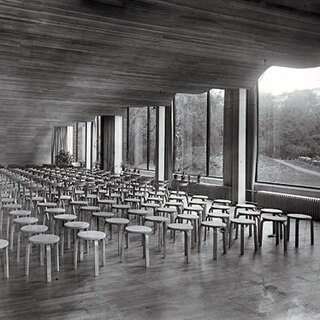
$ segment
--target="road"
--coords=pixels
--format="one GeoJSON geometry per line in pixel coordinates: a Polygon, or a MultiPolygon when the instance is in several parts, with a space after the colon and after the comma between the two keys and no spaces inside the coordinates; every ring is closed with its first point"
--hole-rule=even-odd
{"type": "Polygon", "coordinates": [[[289,163],[284,160],[276,159],[272,159],[279,163],[285,165],[294,169],[305,173],[310,174],[314,176],[319,176],[320,178],[320,172],[314,171],[309,169],[303,168],[299,166],[289,163]]]}

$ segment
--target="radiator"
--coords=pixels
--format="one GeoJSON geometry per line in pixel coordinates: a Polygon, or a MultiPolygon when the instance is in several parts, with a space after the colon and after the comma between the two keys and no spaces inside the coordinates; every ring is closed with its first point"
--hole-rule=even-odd
{"type": "Polygon", "coordinates": [[[267,191],[258,191],[256,195],[256,200],[259,208],[275,208],[283,210],[286,213],[299,213],[311,215],[315,220],[320,220],[320,198],[302,196],[279,193],[267,191]]]}

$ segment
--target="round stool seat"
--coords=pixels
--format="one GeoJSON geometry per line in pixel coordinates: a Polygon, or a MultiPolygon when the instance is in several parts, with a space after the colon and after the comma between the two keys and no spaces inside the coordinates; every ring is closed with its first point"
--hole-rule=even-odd
{"type": "Polygon", "coordinates": [[[37,204],[39,208],[40,207],[52,208],[57,206],[57,204],[52,202],[42,202],[37,204]]]}
{"type": "Polygon", "coordinates": [[[184,207],[183,211],[189,211],[198,212],[202,212],[203,210],[203,208],[198,206],[186,206],[188,207],[184,207]]]}
{"type": "Polygon", "coordinates": [[[130,233],[141,234],[147,234],[152,233],[152,229],[151,228],[146,226],[135,225],[133,226],[129,226],[125,228],[126,231],[130,233]]]}
{"type": "Polygon", "coordinates": [[[40,235],[35,235],[30,237],[29,240],[31,243],[38,244],[46,244],[46,245],[58,243],[60,241],[60,237],[52,234],[38,234],[40,235]]]}
{"type": "Polygon", "coordinates": [[[255,209],[256,207],[255,205],[251,204],[236,204],[236,208],[249,209],[255,209]]]}
{"type": "Polygon", "coordinates": [[[144,197],[145,196],[144,193],[138,192],[136,192],[135,195],[137,197],[144,197]]]}
{"type": "Polygon", "coordinates": [[[117,193],[111,193],[110,197],[113,198],[121,198],[121,195],[117,193]]]}
{"type": "Polygon", "coordinates": [[[169,199],[171,200],[175,200],[182,201],[186,198],[182,196],[172,195],[170,195],[169,199]]]}
{"type": "Polygon", "coordinates": [[[106,234],[104,232],[98,231],[82,231],[78,233],[78,237],[81,239],[86,240],[102,240],[106,238],[106,234]]]}
{"type": "Polygon", "coordinates": [[[265,221],[280,222],[285,222],[287,221],[287,217],[277,216],[273,216],[269,215],[271,216],[263,216],[262,220],[263,219],[265,221]]]}
{"type": "Polygon", "coordinates": [[[6,204],[13,203],[14,203],[15,199],[13,198],[3,198],[2,201],[3,204],[8,203],[6,204]]]}
{"type": "Polygon", "coordinates": [[[23,216],[27,216],[31,215],[31,211],[27,210],[14,210],[16,211],[11,211],[10,210],[9,215],[22,217],[23,216]]]}
{"type": "Polygon", "coordinates": [[[65,209],[63,208],[51,208],[44,210],[48,213],[53,214],[60,214],[65,213],[65,209]]]}
{"type": "Polygon", "coordinates": [[[201,206],[206,205],[206,201],[199,199],[194,199],[189,202],[189,206],[193,205],[197,205],[201,206]]]}
{"type": "Polygon", "coordinates": [[[132,214],[136,215],[145,216],[148,212],[147,210],[141,209],[130,209],[129,211],[128,209],[128,214],[132,214]]]}
{"type": "Polygon", "coordinates": [[[99,197],[95,194],[87,194],[87,196],[83,195],[85,196],[82,196],[88,199],[96,199],[99,197]]]}
{"type": "Polygon", "coordinates": [[[103,200],[98,200],[98,203],[101,204],[112,204],[110,205],[115,204],[117,203],[116,200],[108,199],[101,199],[103,200]]]}
{"type": "Polygon", "coordinates": [[[242,210],[238,210],[237,214],[240,215],[245,215],[255,217],[260,217],[261,213],[256,211],[250,211],[242,210]]]}
{"type": "Polygon", "coordinates": [[[159,206],[159,204],[155,203],[143,203],[142,202],[141,207],[154,208],[158,208],[159,206]]]}
{"type": "Polygon", "coordinates": [[[124,199],[124,201],[125,202],[140,203],[140,199],[132,198],[128,198],[124,199]]]}
{"type": "Polygon", "coordinates": [[[224,213],[219,210],[213,210],[212,212],[208,213],[207,217],[215,218],[226,219],[230,219],[230,215],[226,213],[224,213]]]}
{"type": "Polygon", "coordinates": [[[207,221],[203,221],[201,224],[202,226],[216,228],[225,228],[226,226],[227,225],[220,220],[221,219],[215,219],[217,220],[207,221]]]}
{"type": "Polygon", "coordinates": [[[33,224],[38,222],[38,218],[32,217],[20,217],[22,218],[18,218],[14,219],[14,223],[17,224],[23,224],[21,225],[29,224],[33,224]]]}
{"type": "Polygon", "coordinates": [[[231,204],[231,200],[225,199],[216,199],[212,202],[214,203],[226,205],[230,205],[231,204]]]}
{"type": "Polygon", "coordinates": [[[149,197],[148,196],[147,201],[155,201],[162,202],[162,198],[158,197],[149,197]]]}
{"type": "Polygon", "coordinates": [[[193,230],[193,228],[190,224],[184,223],[170,223],[172,224],[168,224],[167,227],[168,229],[180,231],[189,231],[193,230]]]}
{"type": "Polygon", "coordinates": [[[163,208],[159,208],[158,207],[157,212],[164,213],[175,213],[177,212],[175,208],[165,208],[161,207],[163,208]]]}
{"type": "Polygon", "coordinates": [[[284,212],[283,211],[279,209],[267,208],[263,208],[260,210],[261,214],[275,214],[280,215],[284,212]]]}
{"type": "Polygon", "coordinates": [[[96,206],[86,206],[79,208],[84,211],[92,211],[90,212],[95,211],[99,211],[100,209],[100,207],[96,206]]]}
{"type": "Polygon", "coordinates": [[[290,213],[286,215],[288,216],[286,217],[290,218],[302,220],[312,220],[312,216],[303,214],[291,213],[290,213]]]}
{"type": "Polygon", "coordinates": [[[7,240],[1,239],[0,240],[0,249],[4,249],[4,248],[8,247],[9,243],[7,240]]]}
{"type": "Polygon", "coordinates": [[[89,227],[89,223],[88,222],[76,221],[69,221],[71,222],[66,222],[64,225],[66,228],[78,230],[84,230],[88,228],[89,227]]]}
{"type": "Polygon", "coordinates": [[[129,223],[129,220],[124,218],[110,218],[106,219],[106,222],[110,224],[125,225],[129,223]]]}
{"type": "Polygon", "coordinates": [[[95,217],[107,218],[111,218],[114,217],[115,214],[112,212],[103,212],[97,211],[99,212],[94,212],[91,214],[95,217]]]}
{"type": "Polygon", "coordinates": [[[26,225],[22,227],[21,227],[20,231],[24,232],[29,233],[35,234],[42,233],[46,232],[48,229],[48,227],[44,225],[26,225]]]}
{"type": "Polygon", "coordinates": [[[112,208],[117,209],[130,209],[131,207],[130,205],[126,204],[114,204],[113,203],[112,208]]]}
{"type": "Polygon", "coordinates": [[[71,196],[65,195],[61,195],[60,198],[60,200],[71,200],[71,196]]]}
{"type": "Polygon", "coordinates": [[[59,220],[68,221],[72,221],[77,219],[77,216],[76,215],[68,214],[58,214],[60,215],[56,215],[55,214],[54,219],[59,220]]]}
{"type": "Polygon", "coordinates": [[[199,216],[190,214],[178,214],[177,217],[179,219],[194,220],[198,220],[199,218],[199,216]]]}
{"type": "Polygon", "coordinates": [[[229,220],[233,223],[239,224],[242,225],[255,225],[255,221],[253,220],[241,218],[232,218],[229,220]]]}
{"type": "Polygon", "coordinates": [[[45,199],[42,197],[33,197],[32,196],[31,201],[42,201],[45,199]]]}
{"type": "Polygon", "coordinates": [[[156,222],[168,222],[168,218],[160,216],[148,216],[144,219],[147,221],[156,222]]]}
{"type": "Polygon", "coordinates": [[[71,201],[71,205],[76,205],[87,206],[88,204],[88,202],[86,201],[74,200],[76,201],[71,201]]]}
{"type": "Polygon", "coordinates": [[[10,209],[14,210],[21,209],[22,207],[22,205],[21,204],[9,203],[11,204],[7,204],[3,205],[3,208],[6,209],[10,209]]]}
{"type": "Polygon", "coordinates": [[[182,207],[183,205],[183,203],[181,202],[176,202],[171,201],[167,202],[163,205],[168,206],[182,207]]]}
{"type": "Polygon", "coordinates": [[[225,211],[230,210],[230,207],[225,205],[213,204],[210,209],[211,210],[221,210],[225,211]]]}
{"type": "Polygon", "coordinates": [[[208,196],[200,195],[193,195],[192,198],[192,200],[197,199],[204,201],[203,202],[208,199],[208,196]]]}

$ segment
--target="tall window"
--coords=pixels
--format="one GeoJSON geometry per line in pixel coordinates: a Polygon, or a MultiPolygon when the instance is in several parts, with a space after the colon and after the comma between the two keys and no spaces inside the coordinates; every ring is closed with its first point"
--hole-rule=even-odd
{"type": "Polygon", "coordinates": [[[257,180],[261,182],[313,187],[320,187],[320,68],[308,69],[294,69],[275,67],[271,67],[263,74],[258,83],[259,89],[258,152],[257,180]]]}
{"type": "Polygon", "coordinates": [[[142,169],[149,170],[155,170],[155,164],[156,122],[156,109],[152,107],[143,107],[139,108],[128,108],[128,117],[127,121],[128,131],[128,161],[130,166],[142,169]]]}
{"type": "Polygon", "coordinates": [[[223,147],[223,120],[224,98],[224,90],[212,89],[208,93],[196,94],[176,94],[175,99],[175,171],[178,172],[205,176],[222,177],[223,147]]]}

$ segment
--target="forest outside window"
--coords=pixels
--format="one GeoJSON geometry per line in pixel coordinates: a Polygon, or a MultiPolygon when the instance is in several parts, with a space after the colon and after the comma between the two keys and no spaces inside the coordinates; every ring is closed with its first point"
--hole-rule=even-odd
{"type": "Polygon", "coordinates": [[[259,89],[258,130],[258,150],[257,181],[270,183],[320,188],[320,68],[308,69],[295,69],[275,67],[271,67],[261,77],[258,84],[259,89]]]}

